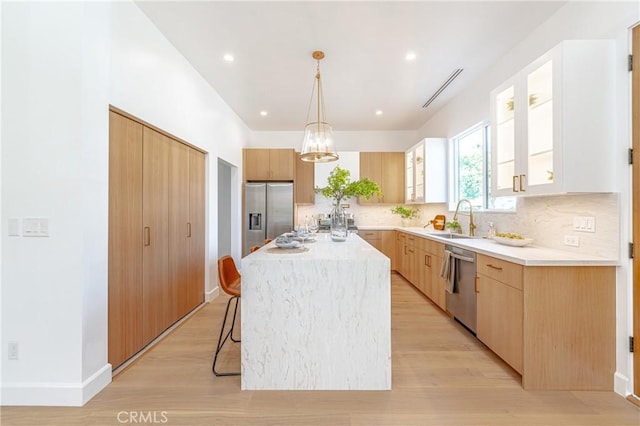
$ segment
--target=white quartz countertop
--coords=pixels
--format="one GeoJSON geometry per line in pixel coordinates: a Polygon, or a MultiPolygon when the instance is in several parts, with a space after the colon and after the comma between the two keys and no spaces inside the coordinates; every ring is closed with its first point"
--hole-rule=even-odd
{"type": "Polygon", "coordinates": [[[523,247],[515,247],[499,244],[494,241],[483,238],[476,238],[450,239],[446,238],[449,232],[443,231],[426,230],[422,228],[378,226],[358,226],[358,230],[398,230],[439,242],[471,250],[477,253],[483,254],[526,266],[617,266],[619,263],[618,259],[610,259],[566,251],[535,246],[535,244],[523,247]]]}

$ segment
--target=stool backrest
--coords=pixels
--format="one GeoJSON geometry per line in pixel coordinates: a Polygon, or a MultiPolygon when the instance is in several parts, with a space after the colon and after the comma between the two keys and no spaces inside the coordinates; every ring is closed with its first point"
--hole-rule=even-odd
{"type": "Polygon", "coordinates": [[[251,253],[252,253],[260,249],[262,247],[258,245],[254,245],[252,246],[251,246],[249,250],[250,252],[251,253]]]}
{"type": "Polygon", "coordinates": [[[238,287],[241,277],[237,269],[234,261],[232,257],[228,255],[226,255],[218,259],[218,274],[221,287],[224,292],[230,295],[239,295],[238,287]]]}

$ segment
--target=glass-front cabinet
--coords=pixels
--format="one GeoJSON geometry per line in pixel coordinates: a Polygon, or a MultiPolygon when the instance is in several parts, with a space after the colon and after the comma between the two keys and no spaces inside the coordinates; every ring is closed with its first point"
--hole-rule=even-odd
{"type": "Polygon", "coordinates": [[[425,203],[446,202],[447,198],[447,140],[443,138],[425,138],[405,152],[405,184],[406,186],[405,197],[405,203],[425,203]]]}
{"type": "Polygon", "coordinates": [[[586,41],[574,40],[561,43],[491,92],[492,150],[492,196],[550,194],[574,192],[609,192],[614,190],[613,155],[611,148],[614,138],[614,70],[613,43],[607,40],[586,41]]]}

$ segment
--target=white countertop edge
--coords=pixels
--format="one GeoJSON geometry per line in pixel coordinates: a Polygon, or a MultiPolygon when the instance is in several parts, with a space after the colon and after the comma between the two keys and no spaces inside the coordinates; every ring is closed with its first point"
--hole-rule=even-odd
{"type": "Polygon", "coordinates": [[[566,251],[535,246],[517,247],[502,245],[490,240],[482,238],[458,239],[447,239],[428,234],[438,233],[447,234],[447,231],[436,231],[429,229],[415,228],[396,226],[358,226],[358,230],[395,230],[405,232],[438,242],[472,250],[477,253],[493,257],[525,266],[620,266],[619,259],[611,259],[574,253],[566,251]]]}

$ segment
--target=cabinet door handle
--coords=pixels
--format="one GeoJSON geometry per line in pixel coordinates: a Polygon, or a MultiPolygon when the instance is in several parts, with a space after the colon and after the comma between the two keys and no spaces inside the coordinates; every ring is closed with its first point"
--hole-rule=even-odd
{"type": "Polygon", "coordinates": [[[187,237],[190,238],[191,236],[191,223],[189,222],[187,222],[187,237]]]}
{"type": "Polygon", "coordinates": [[[479,276],[476,276],[474,280],[474,291],[475,293],[479,293],[478,286],[478,282],[479,276]]]}
{"type": "Polygon", "coordinates": [[[425,255],[425,266],[430,267],[431,267],[431,257],[429,255],[425,255]]]}
{"type": "Polygon", "coordinates": [[[407,248],[409,247],[405,246],[404,247],[404,253],[406,256],[407,252],[407,248]]]}
{"type": "Polygon", "coordinates": [[[408,253],[413,253],[415,252],[411,249],[407,250],[410,252],[408,253]]]}
{"type": "Polygon", "coordinates": [[[144,246],[150,246],[150,227],[144,227],[144,231],[143,242],[144,246]]]}
{"type": "Polygon", "coordinates": [[[520,174],[519,177],[519,191],[524,192],[525,192],[525,190],[523,186],[523,182],[526,176],[525,174],[520,174]]]}
{"type": "Polygon", "coordinates": [[[516,188],[516,181],[518,178],[518,176],[514,175],[512,181],[512,191],[514,192],[518,192],[518,190],[516,188]]]}
{"type": "Polygon", "coordinates": [[[486,265],[490,268],[501,271],[504,269],[501,267],[495,266],[491,264],[486,265]]]}

